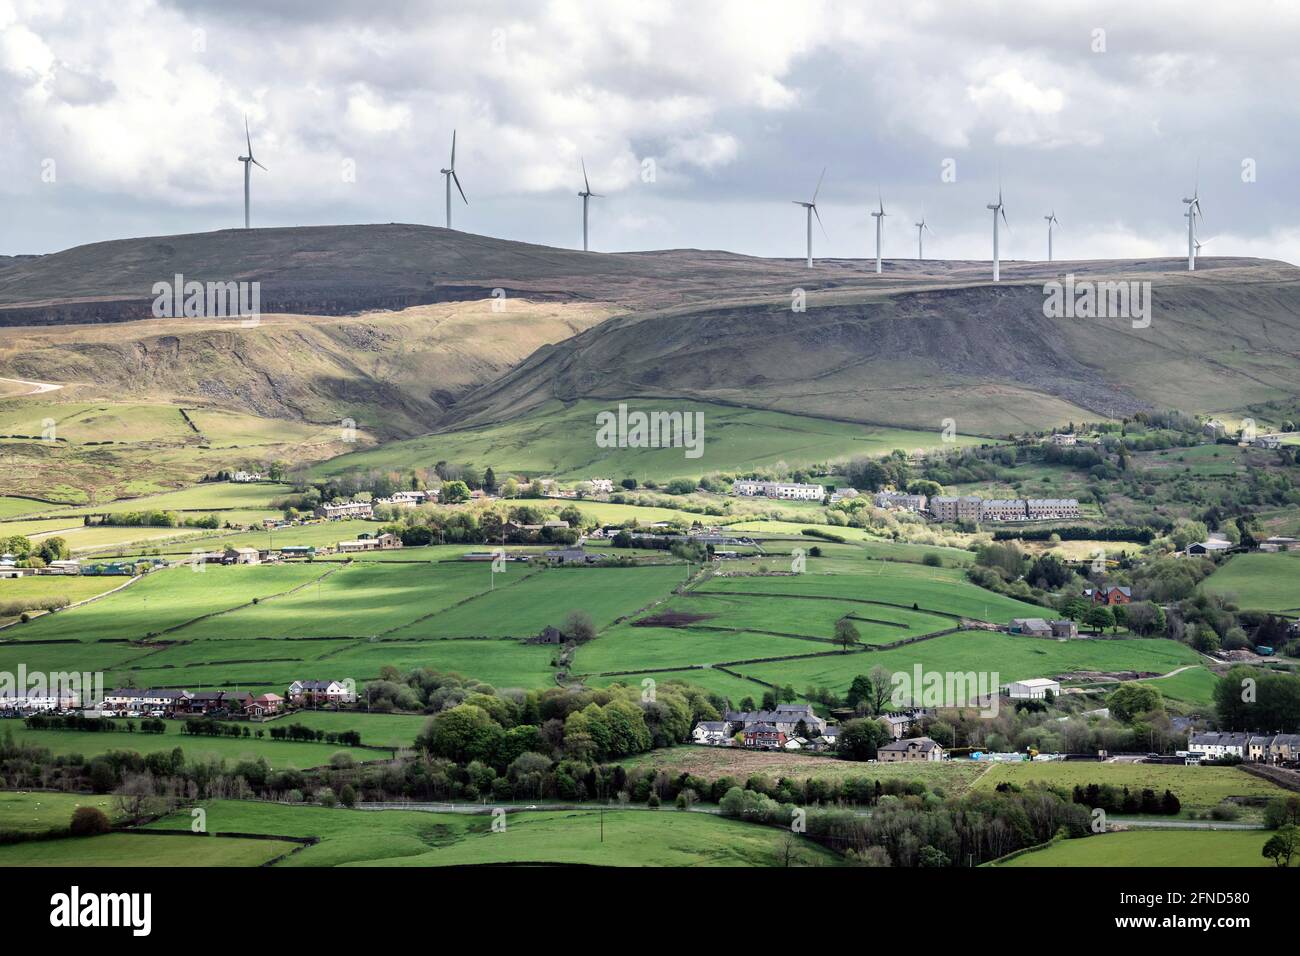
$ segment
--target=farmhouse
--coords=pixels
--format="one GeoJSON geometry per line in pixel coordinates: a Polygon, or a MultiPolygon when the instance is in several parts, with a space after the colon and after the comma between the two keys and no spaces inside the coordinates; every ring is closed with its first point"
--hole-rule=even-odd
{"type": "MultiPolygon", "coordinates": [[[[901,740],[916,725],[922,716],[921,712],[912,710],[886,713],[880,719],[888,728],[894,740],[901,740]]],[[[838,741],[838,731],[836,731],[836,738],[838,741]]]]}
{"type": "Polygon", "coordinates": [[[596,494],[609,494],[613,492],[614,488],[613,480],[608,478],[591,478],[588,483],[591,493],[596,494]]]}
{"type": "Polygon", "coordinates": [[[1078,626],[1075,621],[1067,619],[1049,621],[1052,631],[1052,636],[1056,638],[1061,638],[1070,639],[1079,637],[1078,626]]]}
{"type": "Polygon", "coordinates": [[[231,480],[238,483],[257,482],[263,480],[263,474],[256,472],[248,472],[240,470],[233,473],[231,480]]]}
{"type": "Polygon", "coordinates": [[[1012,620],[1008,629],[1010,633],[1038,637],[1052,637],[1052,627],[1044,618],[1019,618],[1012,620]]]}
{"type": "Polygon", "coordinates": [[[241,547],[232,549],[225,554],[231,558],[230,563],[241,565],[255,565],[260,563],[260,553],[257,548],[245,547],[241,547]]]}
{"type": "Polygon", "coordinates": [[[1052,445],[1059,446],[1073,446],[1077,444],[1077,435],[1072,432],[1070,433],[1055,433],[1050,436],[1049,440],[1052,445]]]}
{"type": "Polygon", "coordinates": [[[347,502],[339,504],[322,504],[314,509],[314,515],[319,518],[334,520],[346,518],[373,518],[373,508],[371,502],[347,502]]]}
{"type": "Polygon", "coordinates": [[[945,751],[937,742],[928,737],[901,739],[879,747],[877,753],[877,759],[882,762],[925,761],[939,761],[945,759],[945,751]]]}
{"type": "Polygon", "coordinates": [[[420,490],[396,491],[390,497],[375,499],[376,503],[409,506],[423,504],[429,497],[428,492],[420,490]]]}
{"type": "Polygon", "coordinates": [[[694,743],[715,746],[728,744],[731,738],[727,734],[728,726],[725,721],[702,721],[697,723],[692,732],[694,743]]]}
{"type": "Polygon", "coordinates": [[[1104,586],[1096,589],[1091,588],[1085,589],[1083,593],[1084,598],[1097,605],[1105,605],[1109,606],[1132,603],[1132,595],[1131,588],[1124,586],[1104,586]]]}
{"type": "Polygon", "coordinates": [[[1010,683],[1003,686],[1006,694],[1011,700],[1039,700],[1046,699],[1049,694],[1054,698],[1059,697],[1061,692],[1060,682],[1045,678],[1034,678],[1010,683]]]}
{"type": "Polygon", "coordinates": [[[1212,418],[1203,423],[1202,428],[1203,433],[1212,439],[1216,439],[1225,435],[1227,431],[1227,426],[1223,421],[1212,418]]]}

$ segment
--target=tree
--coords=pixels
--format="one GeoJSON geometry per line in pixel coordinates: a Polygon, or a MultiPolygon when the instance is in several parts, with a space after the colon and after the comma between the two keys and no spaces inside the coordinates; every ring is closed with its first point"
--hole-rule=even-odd
{"type": "Polygon", "coordinates": [[[1300,827],[1291,824],[1287,824],[1279,829],[1265,844],[1262,850],[1262,855],[1266,858],[1272,860],[1277,867],[1282,868],[1289,867],[1294,856],[1300,849],[1300,827]]]}
{"type": "Polygon", "coordinates": [[[73,836],[90,836],[108,832],[111,827],[109,819],[98,807],[83,806],[77,808],[72,815],[69,829],[73,836]]]}
{"type": "Polygon", "coordinates": [[[1109,607],[1097,605],[1090,608],[1083,615],[1082,622],[1085,626],[1093,628],[1095,634],[1101,634],[1106,628],[1115,627],[1114,615],[1109,607]]]}
{"type": "Polygon", "coordinates": [[[584,610],[575,609],[568,612],[560,629],[566,640],[581,644],[591,640],[596,636],[596,629],[590,614],[584,610]]]}
{"type": "Polygon", "coordinates": [[[838,752],[850,760],[863,761],[874,759],[879,745],[891,739],[892,735],[882,721],[861,718],[848,721],[843,725],[837,745],[838,752]]]}
{"type": "Polygon", "coordinates": [[[1111,694],[1107,702],[1111,714],[1117,719],[1130,725],[1138,716],[1154,711],[1163,712],[1164,708],[1162,696],[1155,687],[1134,682],[1126,682],[1111,694]]]}
{"type": "Polygon", "coordinates": [[[457,480],[444,482],[439,492],[439,502],[445,504],[452,504],[464,502],[470,499],[470,490],[465,482],[457,480]]]}
{"type": "Polygon", "coordinates": [[[874,690],[872,678],[866,675],[858,675],[853,680],[846,695],[846,703],[856,710],[861,710],[872,701],[874,690]]]}
{"type": "Polygon", "coordinates": [[[847,653],[850,648],[860,643],[861,639],[860,633],[853,623],[846,617],[838,620],[835,625],[834,634],[834,641],[847,653]]]}

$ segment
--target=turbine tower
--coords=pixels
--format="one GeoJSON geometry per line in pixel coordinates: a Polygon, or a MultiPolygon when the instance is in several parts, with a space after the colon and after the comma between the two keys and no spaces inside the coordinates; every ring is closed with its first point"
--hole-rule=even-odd
{"type": "Polygon", "coordinates": [[[813,264],[812,239],[812,221],[814,214],[825,235],[825,233],[816,204],[816,200],[826,171],[824,167],[811,201],[791,201],[795,204],[804,207],[806,211],[807,227],[807,252],[806,265],[811,268],[813,264]]]}
{"type": "Polygon", "coordinates": [[[249,131],[247,116],[245,114],[247,155],[239,156],[237,160],[244,164],[244,193],[245,229],[250,229],[250,173],[251,163],[266,171],[265,167],[254,158],[251,146],[251,135],[249,131]]]}
{"type": "Polygon", "coordinates": [[[1188,271],[1194,271],[1196,255],[1200,244],[1197,243],[1195,225],[1197,217],[1203,221],[1203,216],[1199,203],[1198,185],[1194,187],[1193,196],[1182,200],[1189,208],[1184,214],[1188,221],[1188,271]]]}
{"type": "Polygon", "coordinates": [[[872,211],[871,214],[876,220],[876,265],[875,270],[877,274],[882,274],[882,242],[883,220],[887,214],[883,207],[883,196],[878,194],[879,206],[878,211],[872,211]]]}
{"type": "Polygon", "coordinates": [[[1051,214],[1043,217],[1048,222],[1048,251],[1047,260],[1049,263],[1053,261],[1053,225],[1059,225],[1059,221],[1055,216],[1054,209],[1051,214]]]}
{"type": "Polygon", "coordinates": [[[922,220],[913,224],[918,228],[918,261],[923,260],[923,232],[930,232],[933,236],[933,232],[928,225],[923,214],[922,220]]]}
{"type": "Polygon", "coordinates": [[[584,190],[578,194],[583,200],[583,251],[588,251],[588,207],[589,199],[593,197],[598,198],[605,198],[600,194],[596,194],[591,191],[589,182],[585,168],[585,160],[580,160],[582,164],[582,168],[584,179],[584,190]]]}
{"type": "Polygon", "coordinates": [[[1000,282],[1000,266],[998,241],[999,237],[999,226],[998,221],[1000,215],[1003,222],[1009,225],[1006,219],[1001,188],[1000,186],[997,204],[987,204],[986,208],[993,211],[993,282],[1000,282]]]}
{"type": "Polygon", "coordinates": [[[446,210],[445,215],[446,228],[452,229],[452,210],[451,185],[453,180],[466,206],[468,202],[455,170],[456,133],[454,129],[449,166],[440,170],[445,179],[445,206],[446,210]]]}

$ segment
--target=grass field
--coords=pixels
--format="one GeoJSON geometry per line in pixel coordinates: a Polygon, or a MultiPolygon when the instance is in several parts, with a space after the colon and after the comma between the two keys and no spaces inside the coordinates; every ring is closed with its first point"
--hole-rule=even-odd
{"type": "MultiPolygon", "coordinates": [[[[206,805],[209,831],[320,837],[320,842],[282,861],[283,866],[457,866],[499,863],[561,863],[618,866],[775,866],[784,834],[780,830],[720,818],[710,814],[662,810],[623,810],[603,813],[603,843],[600,813],[594,810],[508,813],[504,831],[493,832],[491,815],[436,814],[411,811],[365,811],[218,801],[206,805]]],[[[835,866],[839,858],[810,842],[800,842],[800,852],[806,861],[835,866]]],[[[190,815],[184,811],[150,825],[151,829],[188,829],[190,815]]]]}
{"type": "Polygon", "coordinates": [[[1061,841],[1044,849],[1028,852],[995,866],[1020,867],[1243,867],[1272,866],[1271,862],[1262,856],[1261,851],[1270,834],[1257,831],[1156,830],[1129,830],[1061,841]]]}
{"type": "MultiPolygon", "coordinates": [[[[626,402],[630,411],[703,413],[703,455],[686,459],[681,448],[609,448],[596,445],[596,414],[608,410],[617,412],[619,403],[584,400],[566,405],[554,400],[515,420],[496,425],[405,440],[334,459],[316,467],[321,474],[333,474],[352,469],[403,470],[418,462],[442,459],[472,463],[514,473],[570,479],[590,478],[592,474],[660,480],[719,471],[747,470],[781,461],[793,466],[866,455],[885,455],[895,449],[928,449],[940,446],[940,433],[866,426],[767,411],[677,400],[626,402]]],[[[960,437],[962,444],[977,444],[988,440],[960,437]]]]}
{"type": "Polygon", "coordinates": [[[280,741],[270,739],[193,736],[180,734],[180,721],[167,721],[167,732],[162,734],[57,730],[29,730],[15,722],[14,737],[16,743],[48,748],[56,756],[79,754],[87,759],[114,750],[133,751],[143,755],[170,751],[179,746],[190,759],[218,758],[231,762],[264,758],[273,769],[306,769],[327,765],[334,754],[345,751],[358,762],[389,758],[389,751],[312,742],[280,741]]]}
{"type": "Polygon", "coordinates": [[[1233,597],[1242,609],[1300,612],[1300,552],[1256,553],[1238,554],[1231,558],[1200,585],[1201,590],[1207,593],[1233,597]]]}
{"type": "Polygon", "coordinates": [[[111,819],[117,815],[114,806],[114,798],[110,796],[36,791],[0,791],[0,831],[43,831],[68,825],[74,811],[80,806],[91,806],[99,808],[111,819]]]}
{"type": "Polygon", "coordinates": [[[1196,666],[1167,678],[1144,681],[1159,690],[1165,699],[1192,709],[1199,709],[1204,713],[1212,709],[1214,702],[1214,690],[1218,682],[1218,677],[1205,666],[1196,666]]]}
{"type": "Polygon", "coordinates": [[[1050,761],[993,765],[989,772],[979,779],[978,788],[991,789],[1003,781],[1024,785],[1029,782],[1040,782],[1069,791],[1076,785],[1086,786],[1091,783],[1105,783],[1138,791],[1149,788],[1160,794],[1167,788],[1179,798],[1185,810],[1210,808],[1229,797],[1277,797],[1288,792],[1270,782],[1251,775],[1235,767],[1201,767],[1177,765],[1126,763],[1057,762],[1050,761]]]}
{"type": "Polygon", "coordinates": [[[299,844],[285,841],[229,838],[215,839],[196,836],[179,837],[132,833],[112,833],[91,837],[73,838],[0,846],[0,867],[249,867],[260,866],[295,849],[299,844]]]}
{"type": "Polygon", "coordinates": [[[729,776],[744,781],[755,774],[768,776],[774,780],[784,777],[795,779],[817,778],[842,780],[850,778],[888,780],[921,781],[931,788],[939,788],[949,795],[960,794],[969,788],[985,770],[986,766],[973,761],[866,763],[821,756],[702,746],[680,746],[627,758],[619,762],[626,767],[652,767],[674,776],[687,773],[711,780],[729,776]]]}
{"type": "Polygon", "coordinates": [[[858,572],[838,574],[805,574],[795,580],[793,576],[751,577],[714,577],[695,589],[700,593],[732,593],[779,596],[792,594],[804,597],[829,597],[860,601],[877,601],[909,608],[915,605],[922,611],[935,611],[998,623],[1020,616],[1043,616],[1044,608],[1022,602],[979,588],[966,580],[962,571],[954,568],[933,568],[909,563],[880,561],[871,563],[858,572]]]}
{"type": "Polygon", "coordinates": [[[1164,639],[1078,640],[1063,642],[981,631],[970,631],[952,634],[897,649],[866,653],[836,654],[828,657],[740,666],[737,670],[745,675],[781,685],[792,684],[799,692],[810,686],[846,689],[854,676],[862,674],[879,665],[892,672],[909,672],[919,663],[925,671],[996,674],[999,683],[1034,677],[1049,676],[1075,670],[1150,670],[1162,673],[1197,660],[1195,652],[1180,643],[1164,639]]]}
{"type": "Polygon", "coordinates": [[[212,566],[199,573],[187,566],[153,572],[129,588],[83,607],[40,618],[5,632],[13,640],[74,639],[87,642],[108,639],[138,640],[199,618],[292,589],[324,576],[331,568],[308,564],[265,566],[212,566]]]}

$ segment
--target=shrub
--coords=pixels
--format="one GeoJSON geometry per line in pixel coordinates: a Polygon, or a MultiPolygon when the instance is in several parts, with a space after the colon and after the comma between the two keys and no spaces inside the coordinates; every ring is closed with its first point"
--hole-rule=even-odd
{"type": "Polygon", "coordinates": [[[103,811],[95,807],[83,806],[76,809],[71,816],[70,831],[73,836],[90,836],[108,832],[111,828],[110,821],[103,811]]]}

